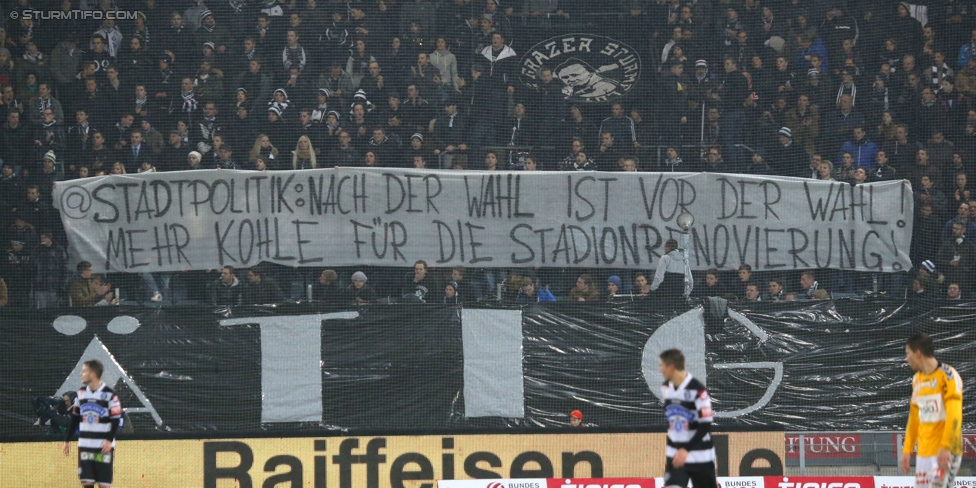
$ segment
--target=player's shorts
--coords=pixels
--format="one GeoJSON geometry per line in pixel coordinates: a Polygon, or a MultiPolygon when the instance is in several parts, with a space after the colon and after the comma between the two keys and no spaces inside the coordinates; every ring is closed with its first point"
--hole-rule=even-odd
{"type": "Polygon", "coordinates": [[[916,488],[944,488],[953,486],[954,480],[961,466],[962,456],[958,455],[951,455],[948,472],[943,472],[938,466],[937,456],[916,456],[916,479],[915,484],[916,488]]]}
{"type": "Polygon", "coordinates": [[[103,454],[100,449],[95,449],[81,448],[79,451],[79,477],[82,484],[89,483],[87,484],[95,483],[105,485],[111,485],[113,477],[113,465],[115,456],[114,449],[107,454],[103,454]]]}
{"type": "Polygon", "coordinates": [[[687,487],[690,480],[695,488],[714,488],[717,484],[715,466],[715,462],[699,463],[686,463],[680,468],[672,467],[672,458],[667,458],[664,479],[664,486],[669,487],[674,486],[687,487]]]}

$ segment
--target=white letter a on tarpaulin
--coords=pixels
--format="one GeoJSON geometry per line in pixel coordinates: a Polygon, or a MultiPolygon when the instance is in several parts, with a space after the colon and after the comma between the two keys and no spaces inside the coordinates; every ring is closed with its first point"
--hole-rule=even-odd
{"type": "Polygon", "coordinates": [[[67,392],[80,390],[83,386],[80,376],[85,361],[96,359],[101,361],[104,367],[104,371],[101,379],[103,383],[114,389],[120,378],[143,406],[139,407],[123,407],[127,414],[138,413],[149,413],[158,426],[162,426],[163,422],[160,416],[149,400],[131,377],[123,369],[101,340],[96,335],[89,344],[74,368],[57,392],[59,396],[67,392]]]}

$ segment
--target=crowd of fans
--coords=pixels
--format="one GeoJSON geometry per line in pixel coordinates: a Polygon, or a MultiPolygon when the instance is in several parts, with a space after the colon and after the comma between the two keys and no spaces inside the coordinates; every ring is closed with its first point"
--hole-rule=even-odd
{"type": "MultiPolygon", "coordinates": [[[[858,184],[903,178],[912,184],[917,210],[911,254],[916,272],[912,280],[882,276],[881,292],[968,296],[976,266],[976,196],[968,182],[976,160],[976,6],[969,0],[929,0],[922,5],[879,0],[630,0],[603,2],[544,0],[193,1],[129,0],[18,0],[3,6],[6,26],[0,29],[0,237],[9,245],[1,272],[11,306],[115,303],[112,282],[125,282],[153,300],[219,295],[239,282],[232,269],[183,276],[182,293],[170,293],[168,273],[101,278],[79,267],[75,279],[67,266],[65,235],[50,197],[57,181],[101,175],[200,169],[274,170],[342,166],[504,170],[700,171],[801,177],[858,184]],[[521,58],[541,41],[583,34],[609,36],[640,54],[639,79],[625,94],[618,80],[581,60],[546,64],[545,48],[532,58],[542,66],[530,73],[522,69],[521,58]]],[[[507,276],[520,276],[506,286],[540,300],[567,296],[581,278],[568,270],[533,273],[487,270],[466,293],[457,280],[445,278],[444,297],[492,296],[507,276]]],[[[320,276],[268,269],[248,270],[249,300],[304,296],[305,285],[320,286],[320,276]]],[[[752,287],[719,290],[722,295],[776,299],[790,290],[807,295],[800,274],[774,277],[752,287]]],[[[820,278],[832,291],[855,292],[878,288],[875,276],[825,272],[820,278]]],[[[360,269],[351,269],[350,299],[362,304],[380,296],[360,269]]],[[[628,292],[648,286],[644,274],[616,272],[608,283],[628,292]]],[[[397,284],[400,271],[376,270],[372,274],[397,284]]]]}

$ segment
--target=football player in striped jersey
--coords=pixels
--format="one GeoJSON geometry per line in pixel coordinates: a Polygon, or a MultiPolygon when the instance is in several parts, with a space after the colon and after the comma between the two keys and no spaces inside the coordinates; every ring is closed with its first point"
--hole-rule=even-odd
{"type": "Polygon", "coordinates": [[[679,349],[669,349],[660,354],[659,370],[665,380],[662,386],[662,399],[669,424],[668,428],[666,454],[666,470],[663,483],[667,487],[686,487],[690,479],[695,488],[711,488],[716,486],[715,452],[710,434],[710,427],[713,419],[711,400],[704,384],[685,370],[685,357],[679,349]]]}
{"type": "Polygon", "coordinates": [[[79,433],[78,438],[79,477],[82,487],[90,487],[96,484],[104,488],[112,485],[115,445],[115,439],[122,417],[122,408],[117,394],[107,385],[100,380],[105,366],[98,360],[89,360],[84,363],[81,373],[81,378],[85,387],[79,390],[71,411],[72,422],[62,449],[65,456],[70,454],[70,440],[77,428],[79,433]]]}

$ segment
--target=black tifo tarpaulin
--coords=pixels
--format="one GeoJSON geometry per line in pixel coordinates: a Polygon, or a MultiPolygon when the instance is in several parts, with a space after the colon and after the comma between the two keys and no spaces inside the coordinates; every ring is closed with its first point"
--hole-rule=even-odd
{"type": "MultiPolygon", "coordinates": [[[[954,366],[965,381],[967,399],[975,398],[976,303],[914,312],[901,301],[878,298],[869,300],[806,301],[720,307],[708,304],[672,311],[637,302],[620,305],[550,304],[519,308],[471,309],[425,304],[377,306],[339,313],[307,304],[215,310],[207,307],[106,307],[51,310],[0,310],[0,348],[5,372],[0,377],[0,435],[39,434],[30,405],[31,398],[78,388],[81,361],[95,357],[107,362],[105,378],[120,391],[133,428],[140,433],[220,431],[245,432],[290,429],[387,429],[565,426],[567,411],[580,408],[596,426],[630,428],[663,424],[659,401],[658,352],[673,346],[685,350],[690,372],[707,380],[721,427],[761,426],[792,431],[903,429],[907,416],[911,371],[904,361],[904,340],[918,330],[934,335],[940,359],[954,366]]],[[[964,430],[976,430],[976,402],[965,403],[964,430]]]]}

